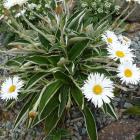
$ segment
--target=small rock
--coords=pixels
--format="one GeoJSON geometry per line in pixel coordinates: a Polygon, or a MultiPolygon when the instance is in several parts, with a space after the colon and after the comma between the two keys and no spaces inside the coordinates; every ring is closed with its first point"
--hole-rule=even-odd
{"type": "Polygon", "coordinates": [[[118,106],[118,102],[114,101],[113,104],[116,108],[118,106]]]}
{"type": "Polygon", "coordinates": [[[72,136],[72,140],[78,140],[76,136],[72,136]]]}
{"type": "Polygon", "coordinates": [[[81,117],[80,112],[76,112],[74,111],[72,115],[72,118],[78,118],[80,115],[81,117]]]}
{"type": "Polygon", "coordinates": [[[130,103],[125,102],[127,103],[124,104],[124,108],[128,108],[127,109],[132,107],[134,106],[130,103]]]}
{"type": "Polygon", "coordinates": [[[86,135],[87,131],[86,128],[82,128],[82,135],[86,135]]]}
{"type": "Polygon", "coordinates": [[[129,115],[123,115],[123,119],[128,119],[129,117],[129,115]]]}
{"type": "Polygon", "coordinates": [[[78,132],[74,132],[76,133],[74,134],[77,138],[77,140],[81,140],[81,137],[78,132]]]}
{"type": "Polygon", "coordinates": [[[77,122],[77,126],[80,127],[82,126],[82,123],[81,122],[77,122]]]}
{"type": "Polygon", "coordinates": [[[116,97],[112,100],[119,102],[120,100],[120,98],[116,97]]]}
{"type": "Polygon", "coordinates": [[[6,125],[6,128],[10,130],[11,128],[12,130],[12,126],[11,122],[8,121],[6,125]]]}
{"type": "Polygon", "coordinates": [[[138,36],[134,38],[135,41],[139,41],[140,39],[138,36]]]}
{"type": "Polygon", "coordinates": [[[74,128],[77,132],[78,130],[78,128],[76,124],[74,124],[74,128]]]}
{"type": "Polygon", "coordinates": [[[70,126],[73,126],[73,122],[70,122],[70,126]]]}

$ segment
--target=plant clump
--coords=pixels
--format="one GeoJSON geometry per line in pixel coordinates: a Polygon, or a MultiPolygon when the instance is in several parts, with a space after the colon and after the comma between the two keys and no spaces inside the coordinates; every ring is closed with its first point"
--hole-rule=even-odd
{"type": "MultiPolygon", "coordinates": [[[[134,64],[135,56],[132,49],[130,48],[131,40],[125,36],[121,35],[121,29],[113,26],[117,24],[120,25],[122,21],[112,19],[112,13],[108,11],[111,14],[106,16],[103,14],[101,19],[97,14],[98,20],[93,20],[96,13],[93,9],[93,7],[83,6],[83,0],[78,3],[74,9],[70,9],[71,0],[59,0],[46,1],[46,3],[41,3],[41,7],[47,7],[45,12],[43,11],[33,10],[40,5],[31,3],[26,0],[22,1],[16,1],[6,1],[8,8],[4,6],[8,13],[8,15],[4,16],[4,22],[9,28],[10,32],[14,33],[12,40],[7,43],[6,50],[1,50],[1,52],[11,56],[7,62],[1,65],[2,68],[7,70],[9,74],[8,78],[3,77],[1,88],[0,98],[5,101],[8,108],[16,102],[23,102],[23,106],[15,122],[15,129],[22,122],[26,121],[28,128],[33,127],[43,122],[46,133],[47,136],[51,135],[57,127],[61,127],[66,114],[71,107],[71,106],[76,105],[82,113],[84,117],[87,130],[90,139],[95,140],[98,138],[94,112],[93,112],[89,103],[90,101],[93,105],[94,110],[98,109],[108,114],[117,119],[118,118],[112,103],[115,96],[116,89],[123,86],[127,88],[129,84],[137,85],[140,80],[140,69],[134,64]],[[25,15],[26,11],[33,15],[34,22],[29,16],[25,15]],[[19,11],[22,11],[25,10],[25,12],[19,14],[19,11]]],[[[112,4],[107,1],[105,2],[106,9],[112,7],[112,4]]],[[[97,1],[93,1],[96,5],[102,6],[97,1]]]]}

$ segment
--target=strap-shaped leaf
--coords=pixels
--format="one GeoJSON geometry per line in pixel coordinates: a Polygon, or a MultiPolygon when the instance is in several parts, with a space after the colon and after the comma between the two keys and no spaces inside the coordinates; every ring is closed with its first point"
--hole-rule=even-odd
{"type": "Polygon", "coordinates": [[[45,50],[49,50],[47,49],[51,48],[51,44],[49,40],[40,34],[38,34],[39,38],[39,39],[45,50]]]}
{"type": "Polygon", "coordinates": [[[84,50],[86,48],[89,41],[88,40],[84,40],[84,41],[79,42],[74,45],[71,49],[68,55],[70,60],[72,60],[72,61],[79,57],[84,50]]]}
{"type": "Polygon", "coordinates": [[[59,105],[58,116],[61,116],[66,106],[68,100],[69,88],[67,86],[63,86],[62,90],[59,92],[61,92],[59,96],[60,104],[59,105]]]}
{"type": "Polygon", "coordinates": [[[48,74],[44,72],[39,72],[41,73],[37,73],[31,77],[27,83],[25,88],[28,89],[30,89],[32,87],[43,78],[48,74]]]}
{"type": "Polygon", "coordinates": [[[12,100],[8,100],[10,101],[7,101],[5,105],[6,107],[6,109],[8,109],[12,107],[16,104],[16,103],[15,99],[14,101],[12,100]]]}
{"type": "Polygon", "coordinates": [[[104,103],[101,109],[106,115],[107,112],[107,107],[105,103],[104,103]]]}
{"type": "Polygon", "coordinates": [[[77,104],[80,108],[81,109],[85,108],[84,107],[84,100],[83,95],[81,91],[78,87],[73,87],[72,86],[71,91],[72,96],[77,104]]]}
{"type": "Polygon", "coordinates": [[[83,96],[81,90],[77,87],[71,89],[71,93],[75,101],[79,107],[83,114],[85,119],[86,125],[86,126],[90,140],[97,140],[97,133],[95,120],[93,115],[92,114],[92,113],[88,107],[86,106],[84,106],[84,101],[83,96]]]}
{"type": "MultiPolygon", "coordinates": [[[[43,94],[46,87],[44,87],[41,91],[41,93],[39,94],[37,94],[36,98],[32,99],[31,101],[32,103],[30,107],[29,106],[29,110],[31,110],[32,112],[32,110],[36,112],[37,112],[38,108],[39,105],[43,94]]],[[[28,128],[30,128],[32,124],[33,120],[32,118],[29,118],[28,123],[28,128]]]]}
{"type": "Polygon", "coordinates": [[[118,119],[118,118],[115,112],[114,108],[112,104],[106,104],[107,109],[107,113],[111,116],[116,119],[118,119]]]}
{"type": "Polygon", "coordinates": [[[44,108],[40,115],[40,119],[42,120],[48,116],[57,106],[58,108],[59,102],[58,96],[54,96],[48,103],[44,108]]]}
{"type": "Polygon", "coordinates": [[[6,63],[7,66],[19,66],[24,62],[25,58],[25,56],[23,57],[18,57],[8,60],[6,63]]]}
{"type": "Polygon", "coordinates": [[[58,108],[56,108],[45,120],[45,130],[47,134],[47,136],[52,132],[58,123],[60,119],[60,117],[58,117],[58,108]]]}
{"type": "Polygon", "coordinates": [[[31,97],[32,99],[36,97],[37,96],[32,95],[34,96],[32,96],[29,98],[28,99],[21,110],[16,119],[14,127],[15,128],[26,118],[28,114],[29,108],[32,102],[31,101],[31,97]]]}
{"type": "Polygon", "coordinates": [[[46,86],[46,89],[45,89],[42,97],[41,100],[39,107],[39,112],[43,112],[41,111],[44,110],[45,106],[47,105],[50,100],[60,88],[62,86],[62,82],[58,80],[54,81],[50,83],[46,86]]]}
{"type": "Polygon", "coordinates": [[[36,55],[32,56],[31,56],[26,59],[26,60],[31,62],[35,64],[43,65],[47,65],[48,64],[48,60],[47,57],[43,56],[36,55]]]}
{"type": "Polygon", "coordinates": [[[56,55],[50,55],[52,56],[48,56],[47,58],[49,62],[50,63],[55,66],[57,66],[58,61],[60,60],[60,56],[56,55]]]}
{"type": "Polygon", "coordinates": [[[36,117],[32,123],[32,125],[33,127],[40,123],[41,122],[49,115],[50,115],[51,111],[52,112],[58,107],[59,103],[58,97],[56,97],[54,96],[48,103],[45,107],[41,113],[40,115],[39,113],[37,117],[36,115],[36,117]]]}
{"type": "Polygon", "coordinates": [[[56,79],[61,80],[63,83],[68,84],[72,81],[66,74],[60,71],[58,71],[54,73],[55,80],[56,79]]]}
{"type": "Polygon", "coordinates": [[[90,140],[97,140],[98,138],[97,134],[96,123],[93,115],[90,109],[86,106],[85,105],[83,112],[82,110],[84,117],[87,130],[90,140]]]}
{"type": "Polygon", "coordinates": [[[78,12],[73,15],[70,19],[71,20],[67,22],[69,22],[68,27],[69,28],[73,29],[77,29],[77,28],[80,23],[81,17],[83,17],[84,14],[85,16],[85,10],[81,11],[80,13],[78,12]]]}

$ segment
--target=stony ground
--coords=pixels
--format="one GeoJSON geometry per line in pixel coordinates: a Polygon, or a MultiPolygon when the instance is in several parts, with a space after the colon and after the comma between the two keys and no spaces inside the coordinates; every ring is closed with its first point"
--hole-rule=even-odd
{"type": "Polygon", "coordinates": [[[124,119],[117,121],[113,123],[107,127],[106,127],[102,130],[101,131],[99,134],[99,138],[101,138],[98,140],[105,140],[106,137],[106,140],[135,140],[136,133],[137,135],[140,130],[140,118],[138,119],[124,119]]]}
{"type": "MultiPolygon", "coordinates": [[[[129,94],[127,93],[123,93],[119,95],[121,96],[114,99],[114,105],[116,108],[116,112],[117,110],[120,119],[117,121],[110,117],[101,113],[97,113],[98,115],[96,116],[97,120],[97,125],[99,132],[99,140],[135,140],[135,135],[139,133],[140,133],[140,118],[123,114],[124,110],[130,107],[132,107],[132,103],[125,99],[125,97],[129,94]]],[[[25,125],[21,124],[21,126],[15,130],[13,130],[14,122],[15,119],[17,114],[21,108],[21,105],[17,105],[14,109],[10,110],[5,110],[3,106],[3,104],[0,100],[0,140],[43,140],[44,135],[43,128],[39,126],[33,129],[26,129],[25,125]]],[[[72,107],[71,111],[68,113],[67,118],[65,122],[65,127],[68,131],[69,132],[68,136],[63,139],[66,140],[88,140],[85,126],[82,115],[76,107],[72,107]]],[[[137,65],[140,66],[140,32],[136,32],[138,33],[131,33],[127,34],[133,41],[131,47],[135,50],[136,58],[137,65]]],[[[135,98],[140,97],[140,91],[139,87],[137,87],[129,86],[133,89],[135,89],[134,96],[135,98]]],[[[4,61],[2,57],[0,57],[0,61],[4,61]]],[[[134,94],[132,93],[128,93],[132,95],[134,94]]]]}

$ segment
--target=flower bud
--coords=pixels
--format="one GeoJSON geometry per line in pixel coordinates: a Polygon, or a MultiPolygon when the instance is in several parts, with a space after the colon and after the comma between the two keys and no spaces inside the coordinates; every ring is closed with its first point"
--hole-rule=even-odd
{"type": "Polygon", "coordinates": [[[55,9],[55,11],[57,15],[61,15],[63,11],[63,9],[61,5],[58,5],[55,9]]]}
{"type": "Polygon", "coordinates": [[[34,118],[36,117],[37,113],[38,112],[32,111],[30,111],[29,114],[29,118],[35,119],[34,118]]]}

